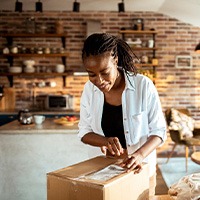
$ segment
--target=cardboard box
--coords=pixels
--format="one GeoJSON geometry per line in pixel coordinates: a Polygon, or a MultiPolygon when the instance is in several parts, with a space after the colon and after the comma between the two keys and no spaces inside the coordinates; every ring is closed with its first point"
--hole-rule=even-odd
{"type": "Polygon", "coordinates": [[[67,167],[47,174],[47,199],[50,200],[145,200],[149,199],[149,178],[148,165],[144,163],[143,170],[138,174],[136,174],[132,171],[128,173],[123,170],[115,165],[118,160],[102,156],[94,158],[68,167],[67,167]],[[107,178],[108,174],[112,177],[107,178]]]}
{"type": "Polygon", "coordinates": [[[159,195],[157,196],[158,195],[155,196],[150,198],[150,200],[172,200],[172,198],[168,195],[159,195]]]}

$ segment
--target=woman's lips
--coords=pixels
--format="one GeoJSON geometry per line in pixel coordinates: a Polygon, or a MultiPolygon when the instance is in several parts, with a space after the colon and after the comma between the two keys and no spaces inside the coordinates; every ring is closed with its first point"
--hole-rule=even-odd
{"type": "Polygon", "coordinates": [[[104,84],[97,87],[101,90],[104,90],[107,86],[109,84],[104,84]]]}

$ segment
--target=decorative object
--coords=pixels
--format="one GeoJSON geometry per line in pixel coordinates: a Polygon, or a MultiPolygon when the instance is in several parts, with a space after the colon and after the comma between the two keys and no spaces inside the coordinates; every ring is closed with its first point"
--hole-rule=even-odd
{"type": "Polygon", "coordinates": [[[179,55],[181,56],[176,56],[175,64],[176,68],[192,68],[192,56],[185,56],[179,55]]]}
{"type": "Polygon", "coordinates": [[[124,0],[121,1],[123,2],[119,3],[118,4],[118,12],[125,12],[125,9],[124,0]]]}
{"type": "Polygon", "coordinates": [[[171,110],[171,117],[172,121],[170,122],[169,127],[170,130],[175,130],[180,132],[181,138],[193,137],[193,133],[195,122],[195,120],[191,117],[173,108],[171,110]]]}
{"type": "Polygon", "coordinates": [[[73,12],[79,12],[80,10],[80,3],[75,0],[73,4],[73,12]]]}
{"type": "Polygon", "coordinates": [[[38,2],[35,3],[35,8],[36,12],[43,12],[43,5],[41,1],[40,3],[40,0],[38,0],[38,2]]]}
{"type": "Polygon", "coordinates": [[[144,20],[141,18],[133,18],[133,30],[144,30],[144,20]]]}
{"type": "Polygon", "coordinates": [[[23,3],[18,1],[19,0],[16,0],[15,7],[15,11],[18,12],[22,12],[23,3]]]}
{"type": "Polygon", "coordinates": [[[29,33],[34,34],[36,29],[36,25],[35,18],[33,17],[29,17],[25,19],[27,20],[25,22],[26,28],[26,32],[29,33]]]}

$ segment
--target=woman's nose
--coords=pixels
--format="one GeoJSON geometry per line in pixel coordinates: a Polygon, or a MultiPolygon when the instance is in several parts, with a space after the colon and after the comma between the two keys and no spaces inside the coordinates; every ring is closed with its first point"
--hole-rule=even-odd
{"type": "Polygon", "coordinates": [[[99,84],[99,85],[103,83],[103,79],[100,74],[98,77],[97,75],[96,83],[99,84]]]}

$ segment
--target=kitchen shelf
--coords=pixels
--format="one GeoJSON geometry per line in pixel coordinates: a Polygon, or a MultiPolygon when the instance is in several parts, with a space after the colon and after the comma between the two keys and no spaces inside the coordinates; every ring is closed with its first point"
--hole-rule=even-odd
{"type": "MultiPolygon", "coordinates": [[[[7,33],[3,34],[0,34],[0,37],[2,37],[6,38],[8,47],[13,45],[13,39],[16,38],[61,38],[62,47],[65,49],[66,49],[66,40],[67,34],[52,34],[46,33],[42,34],[38,34],[16,33],[18,34],[12,33],[7,33]]],[[[1,54],[0,56],[6,57],[7,58],[11,68],[12,65],[13,67],[14,58],[25,57],[49,57],[47,58],[53,57],[51,58],[59,57],[62,59],[62,63],[66,66],[66,58],[69,57],[70,53],[69,52],[66,52],[62,53],[53,53],[47,54],[41,53],[43,54],[31,53],[17,53],[1,54]]],[[[65,87],[65,82],[66,76],[70,73],[5,73],[0,75],[5,76],[7,76],[11,87],[13,86],[13,76],[37,76],[35,77],[44,76],[63,76],[63,84],[65,87]]]]}
{"type": "Polygon", "coordinates": [[[148,63],[138,63],[140,64],[136,64],[135,63],[136,67],[140,68],[145,67],[157,67],[159,66],[154,64],[148,63]]]}
{"type": "Polygon", "coordinates": [[[157,34],[157,31],[151,30],[120,30],[119,33],[122,34],[143,34],[141,35],[147,34],[151,34],[149,35],[153,34],[157,34]]]}
{"type": "Polygon", "coordinates": [[[41,54],[34,54],[36,53],[32,54],[24,54],[26,53],[22,54],[23,53],[17,54],[12,53],[8,54],[2,54],[2,56],[6,57],[10,56],[15,57],[64,57],[62,56],[67,57],[69,56],[69,54],[67,51],[66,53],[62,53],[48,54],[43,54],[45,53],[41,54]]]}
{"type": "MultiPolygon", "coordinates": [[[[145,54],[150,53],[152,53],[152,59],[155,59],[156,57],[156,52],[158,49],[155,44],[156,40],[156,37],[157,31],[153,30],[121,30],[120,29],[119,34],[121,34],[123,40],[127,40],[125,39],[131,36],[130,35],[134,36],[136,35],[140,35],[146,40],[149,38],[153,39],[154,43],[154,45],[151,49],[151,47],[139,47],[135,46],[132,44],[127,42],[130,46],[134,53],[135,52],[144,52],[145,54]]],[[[145,72],[146,71],[144,70],[148,68],[148,72],[150,68],[153,76],[151,78],[153,82],[155,82],[156,74],[156,67],[158,67],[158,64],[146,63],[140,63],[135,66],[139,68],[139,72],[141,70],[145,72]],[[144,69],[142,69],[143,67],[144,69]]]]}
{"type": "Polygon", "coordinates": [[[8,45],[11,46],[13,43],[13,38],[19,38],[17,37],[21,38],[19,37],[24,38],[24,37],[27,38],[54,38],[58,37],[56,38],[61,38],[62,44],[64,48],[66,47],[65,43],[67,35],[68,34],[48,34],[50,33],[46,34],[48,33],[40,34],[35,34],[19,33],[16,34],[12,33],[4,33],[6,34],[1,34],[0,36],[3,37],[5,37],[7,40],[8,45]]]}
{"type": "Polygon", "coordinates": [[[66,86],[65,84],[66,80],[66,76],[68,76],[74,73],[70,71],[68,72],[60,73],[52,72],[46,73],[48,72],[30,73],[8,73],[10,72],[6,73],[1,73],[0,76],[7,76],[8,79],[10,83],[11,88],[13,85],[13,78],[14,76],[21,77],[47,77],[58,76],[62,76],[63,80],[63,84],[64,88],[66,86]]]}
{"type": "Polygon", "coordinates": [[[132,47],[133,50],[138,51],[147,51],[158,50],[158,48],[154,47],[153,48],[145,47],[132,47]]]}

